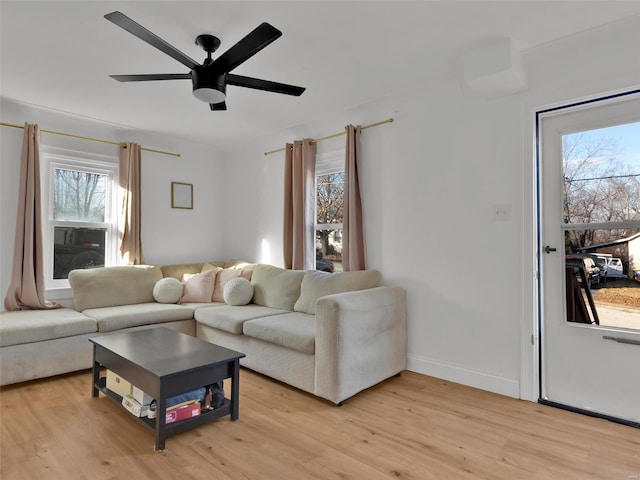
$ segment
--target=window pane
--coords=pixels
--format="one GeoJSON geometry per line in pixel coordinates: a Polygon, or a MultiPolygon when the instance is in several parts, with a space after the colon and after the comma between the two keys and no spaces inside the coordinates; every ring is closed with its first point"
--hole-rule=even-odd
{"type": "MultiPolygon", "coordinates": [[[[565,231],[567,275],[571,275],[572,268],[577,281],[573,283],[575,291],[580,286],[580,292],[573,295],[585,297],[582,302],[590,311],[588,320],[593,323],[598,319],[599,325],[633,329],[640,329],[640,274],[640,229],[602,229],[565,231]],[[587,242],[588,246],[581,247],[577,246],[587,242]],[[592,308],[589,295],[593,301],[592,308]]],[[[568,284],[567,304],[569,321],[575,321],[572,308],[577,302],[569,294],[570,288],[568,284]]]]}
{"type": "Polygon", "coordinates": [[[316,270],[326,271],[327,272],[342,271],[342,229],[335,229],[333,230],[316,230],[316,270]]]}
{"type": "Polygon", "coordinates": [[[316,224],[325,224],[342,223],[343,219],[344,189],[344,172],[327,174],[316,176],[316,224]]]}
{"type": "Polygon", "coordinates": [[[105,245],[107,228],[86,228],[64,227],[54,227],[54,279],[63,279],[68,278],[69,271],[76,269],[82,269],[100,267],[104,266],[105,245]]]}
{"type": "Polygon", "coordinates": [[[53,196],[53,220],[100,222],[105,221],[105,203],[106,197],[107,175],[64,169],[54,169],[53,196]]]}
{"type": "MultiPolygon", "coordinates": [[[[640,143],[640,122],[564,135],[562,140],[564,185],[564,224],[636,221],[640,220],[640,157],[637,153],[640,143]]],[[[588,246],[583,242],[579,247],[588,246]]]]}

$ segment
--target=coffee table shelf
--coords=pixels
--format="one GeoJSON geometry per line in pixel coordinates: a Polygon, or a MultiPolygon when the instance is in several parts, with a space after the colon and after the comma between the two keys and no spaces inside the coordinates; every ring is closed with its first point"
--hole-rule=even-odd
{"type": "MultiPolygon", "coordinates": [[[[166,424],[165,437],[168,437],[225,416],[230,415],[231,407],[231,401],[225,397],[224,403],[220,408],[207,411],[202,409],[200,415],[175,422],[174,423],[166,424]]],[[[119,405],[126,412],[139,423],[153,434],[156,430],[156,420],[145,417],[138,417],[132,414],[122,406],[122,396],[106,388],[106,377],[101,377],[95,386],[106,396],[119,405]]]]}

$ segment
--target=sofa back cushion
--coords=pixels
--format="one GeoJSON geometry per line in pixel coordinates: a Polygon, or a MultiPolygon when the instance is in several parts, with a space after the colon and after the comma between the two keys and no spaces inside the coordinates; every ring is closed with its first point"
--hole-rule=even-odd
{"type": "Polygon", "coordinates": [[[68,279],[71,287],[76,311],[81,311],[91,308],[96,308],[154,302],[153,291],[156,282],[163,277],[161,269],[157,266],[143,265],[119,266],[79,270],[74,270],[69,273],[68,279]]]}
{"type": "Polygon", "coordinates": [[[329,273],[320,271],[309,271],[305,272],[301,285],[301,292],[299,297],[294,306],[295,311],[311,314],[316,314],[316,303],[319,298],[324,296],[333,294],[379,287],[381,279],[381,273],[376,270],[364,270],[362,271],[356,271],[329,273]]]}
{"type": "Polygon", "coordinates": [[[251,280],[254,289],[253,302],[254,304],[280,309],[294,311],[294,305],[300,294],[300,286],[305,272],[296,270],[287,270],[269,265],[259,264],[254,268],[251,280]]]}
{"type": "MultiPolygon", "coordinates": [[[[172,277],[182,281],[184,274],[194,274],[201,273],[205,264],[203,261],[199,263],[175,264],[161,266],[162,273],[164,277],[172,277]]],[[[226,262],[218,261],[206,262],[206,263],[215,267],[223,267],[226,262]]]]}

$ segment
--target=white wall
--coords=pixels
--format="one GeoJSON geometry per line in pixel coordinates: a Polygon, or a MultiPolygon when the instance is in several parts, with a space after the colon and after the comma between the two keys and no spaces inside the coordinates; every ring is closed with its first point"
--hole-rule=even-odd
{"type": "MultiPolygon", "coordinates": [[[[534,177],[534,114],[537,108],[640,85],[637,58],[628,57],[640,41],[637,19],[568,38],[523,54],[529,76],[529,90],[521,94],[487,100],[464,91],[458,78],[442,79],[322,120],[295,127],[275,137],[259,139],[226,156],[226,195],[235,199],[225,219],[225,252],[229,255],[282,265],[282,199],[283,153],[264,157],[263,152],[284,146],[284,142],[303,137],[321,137],[341,130],[346,123],[365,124],[393,117],[396,121],[365,131],[362,136],[364,180],[365,223],[370,267],[382,270],[384,283],[400,285],[408,290],[409,369],[513,396],[537,399],[535,349],[530,340],[536,320],[534,277],[535,244],[534,177]],[[511,220],[493,221],[493,207],[506,206],[511,210],[511,220]]],[[[318,144],[320,152],[343,148],[343,137],[318,144]]]]}
{"type": "MultiPolygon", "coordinates": [[[[128,130],[119,126],[36,108],[2,99],[1,110],[3,122],[15,124],[36,123],[43,129],[112,141],[135,141],[148,148],[178,153],[180,158],[147,152],[142,153],[142,239],[146,263],[160,265],[174,263],[224,259],[221,228],[222,180],[219,174],[221,162],[210,148],[164,137],[158,138],[148,133],[128,130]],[[194,210],[171,209],[171,180],[194,184],[194,210]]],[[[21,128],[1,127],[0,132],[1,151],[0,174],[1,200],[0,209],[0,290],[3,302],[10,280],[15,232],[19,169],[23,132],[21,128]]],[[[51,146],[74,151],[110,156],[116,163],[119,147],[42,133],[41,142],[43,146],[51,146]]],[[[69,291],[47,295],[52,299],[57,299],[68,305],[69,291]]]]}

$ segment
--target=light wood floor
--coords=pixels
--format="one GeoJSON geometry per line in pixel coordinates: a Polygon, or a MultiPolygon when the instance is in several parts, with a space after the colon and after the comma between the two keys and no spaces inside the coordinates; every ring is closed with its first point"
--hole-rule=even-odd
{"type": "Polygon", "coordinates": [[[341,408],[242,368],[241,377],[240,419],[232,423],[228,417],[168,439],[165,452],[153,453],[153,436],[133,421],[125,411],[105,397],[90,398],[90,371],[4,387],[0,391],[1,417],[1,480],[24,479],[251,479],[481,479],[638,480],[640,476],[640,430],[528,402],[516,400],[409,372],[401,374],[346,401],[341,408]]]}

